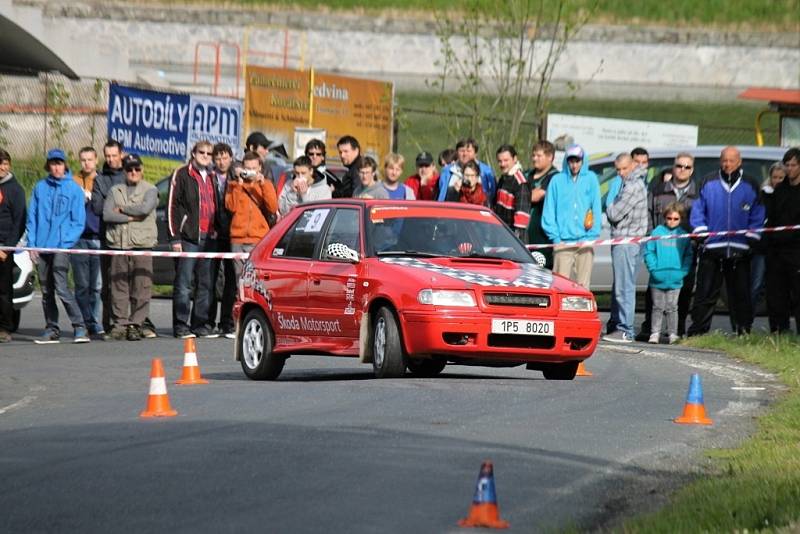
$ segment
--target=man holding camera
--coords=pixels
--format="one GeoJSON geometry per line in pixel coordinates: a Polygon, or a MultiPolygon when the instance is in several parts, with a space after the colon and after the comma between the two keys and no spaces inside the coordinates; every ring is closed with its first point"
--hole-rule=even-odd
{"type": "MultiPolygon", "coordinates": [[[[278,208],[276,192],[272,182],[264,177],[261,171],[261,160],[258,154],[254,152],[248,152],[243,156],[242,167],[236,170],[236,179],[229,180],[225,198],[225,206],[231,215],[230,228],[231,248],[233,252],[250,252],[270,228],[267,220],[276,213],[278,208]]],[[[236,280],[240,278],[244,262],[240,260],[235,260],[236,280]]]]}

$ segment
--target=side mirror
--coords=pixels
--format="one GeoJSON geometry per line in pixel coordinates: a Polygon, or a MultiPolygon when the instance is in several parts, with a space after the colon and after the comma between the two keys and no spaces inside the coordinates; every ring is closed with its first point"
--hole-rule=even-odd
{"type": "Polygon", "coordinates": [[[325,250],[325,256],[329,258],[333,258],[350,262],[351,263],[359,263],[360,260],[358,252],[341,243],[330,243],[325,250]]]}

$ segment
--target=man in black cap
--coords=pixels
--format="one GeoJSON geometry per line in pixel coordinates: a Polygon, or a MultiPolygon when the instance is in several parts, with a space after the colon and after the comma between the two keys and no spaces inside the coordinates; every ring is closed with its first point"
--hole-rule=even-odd
{"type": "Polygon", "coordinates": [[[245,143],[246,147],[246,152],[251,151],[257,153],[260,157],[262,161],[262,175],[266,178],[274,183],[274,179],[267,157],[270,152],[270,147],[272,143],[262,132],[258,131],[251,133],[247,138],[245,143]]]}
{"type": "MultiPolygon", "coordinates": [[[[137,154],[128,154],[123,160],[123,168],[127,180],[123,183],[112,186],[104,203],[103,218],[106,224],[106,242],[111,250],[151,250],[157,242],[157,231],[155,213],[158,202],[158,192],[155,186],[143,180],[142,162],[137,154]]],[[[152,256],[115,255],[110,257],[110,295],[112,328],[109,335],[111,339],[135,341],[142,338],[142,326],[148,315],[152,289],[152,256]]]]}
{"type": "Polygon", "coordinates": [[[438,193],[439,174],[433,162],[433,156],[429,152],[423,151],[418,154],[416,158],[416,174],[409,176],[404,183],[414,192],[417,200],[436,200],[438,193]]]}

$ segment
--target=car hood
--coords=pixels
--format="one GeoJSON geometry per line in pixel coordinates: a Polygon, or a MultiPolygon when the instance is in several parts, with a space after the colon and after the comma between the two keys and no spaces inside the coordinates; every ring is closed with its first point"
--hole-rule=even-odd
{"type": "Polygon", "coordinates": [[[571,281],[533,263],[523,264],[507,260],[474,258],[427,258],[405,257],[385,257],[378,260],[385,268],[398,273],[383,278],[398,280],[406,284],[412,280],[421,286],[442,289],[460,289],[476,286],[482,287],[543,289],[574,293],[589,293],[585,289],[571,281]]]}

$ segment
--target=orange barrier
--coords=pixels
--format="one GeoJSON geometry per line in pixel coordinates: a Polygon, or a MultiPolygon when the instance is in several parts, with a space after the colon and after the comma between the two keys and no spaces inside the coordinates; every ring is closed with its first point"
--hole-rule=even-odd
{"type": "Polygon", "coordinates": [[[144,418],[157,417],[169,417],[176,416],[178,412],[171,408],[167,392],[165,376],[162,362],[160,358],[154,358],[152,362],[150,380],[149,393],[145,410],[140,413],[140,416],[144,418]]]}
{"type": "Polygon", "coordinates": [[[465,527],[507,528],[511,525],[507,522],[500,519],[496,496],[492,462],[488,461],[484,461],[481,467],[477,483],[474,497],[470,508],[468,517],[459,521],[458,526],[465,527]]]}
{"type": "Polygon", "coordinates": [[[174,383],[181,385],[191,385],[208,384],[208,380],[202,378],[197,359],[195,340],[190,338],[184,341],[184,363],[181,378],[174,383]]]}

